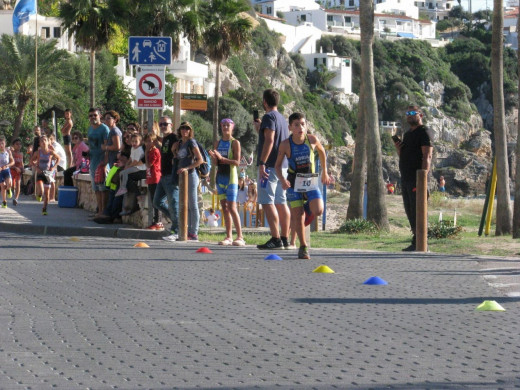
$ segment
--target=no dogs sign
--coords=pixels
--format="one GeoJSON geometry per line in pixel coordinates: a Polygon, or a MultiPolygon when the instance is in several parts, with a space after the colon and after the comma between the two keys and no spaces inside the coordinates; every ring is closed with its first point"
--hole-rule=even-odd
{"type": "Polygon", "coordinates": [[[165,67],[140,67],[137,72],[136,78],[137,86],[136,91],[137,109],[164,109],[165,93],[165,67]]]}

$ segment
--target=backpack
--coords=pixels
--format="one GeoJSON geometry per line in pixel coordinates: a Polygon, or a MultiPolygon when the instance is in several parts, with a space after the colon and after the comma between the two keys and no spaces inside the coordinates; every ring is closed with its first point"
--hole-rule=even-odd
{"type": "Polygon", "coordinates": [[[205,148],[196,140],[195,141],[199,149],[201,155],[203,159],[203,163],[199,165],[196,169],[198,174],[200,178],[206,178],[209,176],[211,169],[211,160],[209,155],[205,148]]]}

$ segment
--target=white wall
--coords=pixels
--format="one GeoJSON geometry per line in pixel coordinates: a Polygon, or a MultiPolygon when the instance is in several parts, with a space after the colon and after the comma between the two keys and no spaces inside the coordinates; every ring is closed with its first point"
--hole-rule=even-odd
{"type": "Polygon", "coordinates": [[[412,18],[418,19],[419,15],[419,9],[414,4],[414,0],[387,0],[381,3],[375,5],[375,13],[393,13],[398,15],[403,14],[412,18]]]}
{"type": "Polygon", "coordinates": [[[286,24],[265,18],[263,20],[267,23],[268,28],[284,36],[285,40],[283,46],[287,52],[312,53],[316,51],[316,41],[321,38],[322,31],[315,27],[309,24],[304,24],[296,26],[290,24],[286,24]]]}
{"type": "Polygon", "coordinates": [[[290,24],[296,26],[305,23],[312,23],[314,26],[323,31],[326,31],[327,27],[326,22],[326,16],[325,11],[321,9],[315,10],[293,11],[283,13],[286,20],[290,24]],[[303,20],[304,17],[307,20],[303,20]]]}

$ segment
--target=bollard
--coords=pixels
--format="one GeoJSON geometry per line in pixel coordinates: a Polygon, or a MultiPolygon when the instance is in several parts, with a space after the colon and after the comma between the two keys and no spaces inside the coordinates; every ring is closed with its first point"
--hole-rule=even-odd
{"type": "Polygon", "coordinates": [[[178,241],[187,241],[188,219],[188,172],[184,170],[179,176],[179,234],[178,241]]]}
{"type": "Polygon", "coordinates": [[[427,252],[427,234],[428,230],[427,225],[427,178],[428,170],[417,170],[416,175],[416,252],[427,252]]]}

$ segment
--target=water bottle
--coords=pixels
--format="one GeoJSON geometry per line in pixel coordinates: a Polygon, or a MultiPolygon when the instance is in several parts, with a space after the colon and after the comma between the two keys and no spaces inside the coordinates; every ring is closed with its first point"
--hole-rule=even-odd
{"type": "MultiPolygon", "coordinates": [[[[262,188],[266,188],[268,181],[269,181],[268,178],[262,178],[261,181],[261,186],[262,188]]],[[[265,171],[268,175],[269,173],[269,168],[265,167],[265,171]]]]}

